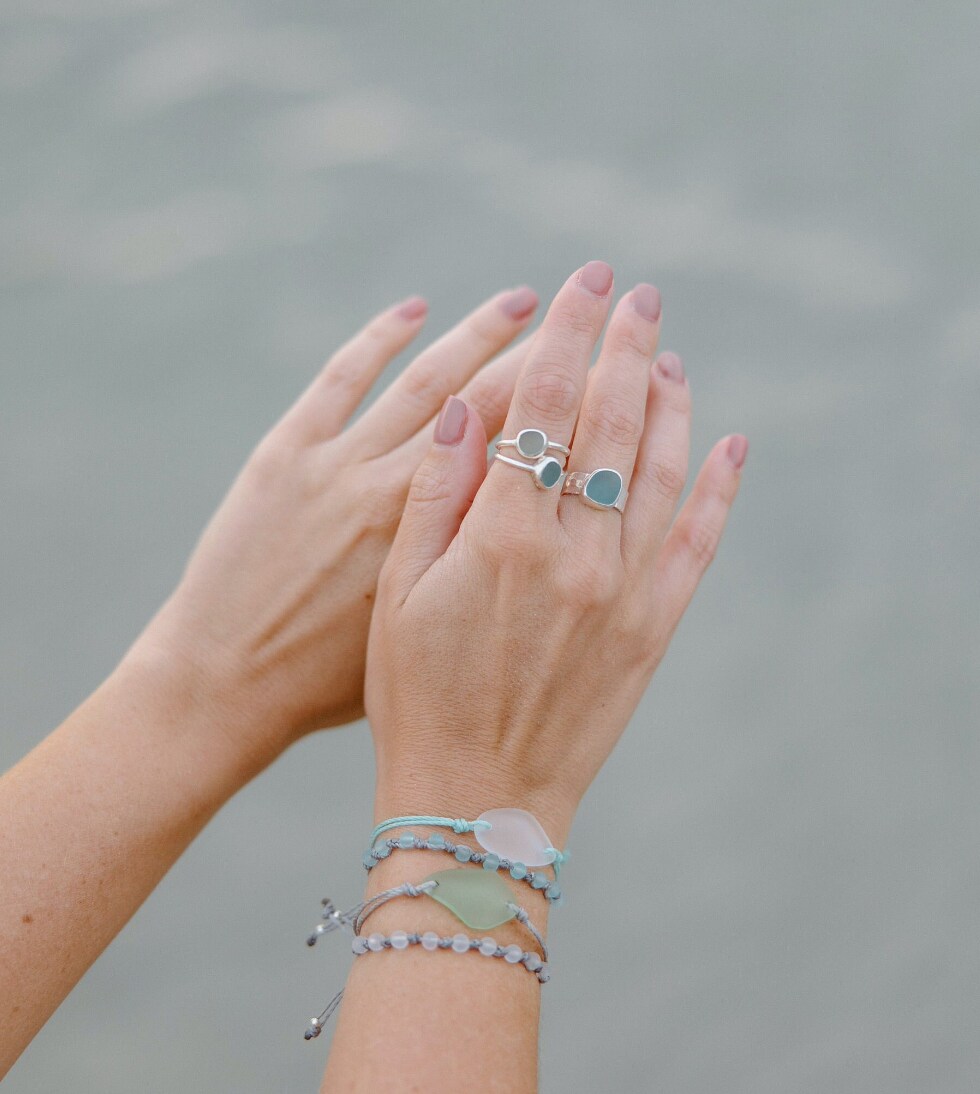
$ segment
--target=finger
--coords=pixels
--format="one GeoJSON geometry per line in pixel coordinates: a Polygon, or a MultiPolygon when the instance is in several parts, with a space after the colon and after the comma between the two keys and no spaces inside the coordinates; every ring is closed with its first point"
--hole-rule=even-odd
{"type": "MultiPolygon", "coordinates": [[[[607,315],[613,282],[613,271],[605,262],[591,261],[573,274],[559,291],[533,340],[524,369],[519,378],[504,430],[505,438],[513,438],[524,428],[539,429],[546,433],[550,441],[568,446],[577,419],[591,356],[607,315]]],[[[534,510],[553,515],[557,510],[557,498],[552,491],[553,503],[541,506],[543,493],[536,491],[532,475],[495,460],[484,493],[490,505],[496,505],[502,492],[513,498],[521,495],[534,510]]],[[[515,451],[509,448],[504,454],[512,457],[515,451]]]]}
{"type": "Polygon", "coordinates": [[[412,481],[399,527],[385,569],[384,588],[402,603],[430,566],[442,556],[454,539],[486,472],[486,437],[481,420],[460,398],[449,396],[437,421],[429,453],[418,468],[412,481]]]}
{"type": "Polygon", "coordinates": [[[351,439],[362,446],[368,457],[389,451],[409,438],[437,412],[447,396],[459,390],[474,373],[516,337],[529,323],[539,299],[530,288],[525,287],[496,295],[483,304],[419,355],[351,429],[351,439]]]}
{"type": "MultiPolygon", "coordinates": [[[[479,371],[458,394],[481,418],[488,438],[494,437],[501,429],[512,398],[517,378],[526,359],[531,340],[526,337],[479,371]]],[[[435,418],[410,439],[384,459],[394,458],[405,465],[414,468],[419,464],[430,447],[435,418]]]]}
{"type": "Polygon", "coordinates": [[[649,373],[646,420],[636,459],[623,525],[623,555],[627,562],[645,568],[659,550],[675,513],[687,477],[690,436],[691,408],[690,392],[680,357],[670,352],[660,354],[649,373]]]}
{"type": "Polygon", "coordinates": [[[278,428],[290,433],[295,444],[315,444],[328,439],[340,432],[383,369],[412,341],[422,328],[428,309],[426,301],[416,295],[377,315],[330,358],[313,382],[284,416],[278,428]]]}
{"type": "MultiPolygon", "coordinates": [[[[589,377],[572,447],[568,470],[590,472],[602,468],[616,471],[622,483],[629,484],[644,426],[651,364],[656,349],[660,327],[661,303],[659,291],[653,285],[639,284],[620,301],[611,318],[597,363],[589,377]]],[[[560,510],[562,521],[573,535],[598,533],[619,538],[622,530],[620,518],[584,504],[581,496],[564,498],[560,510]]]]}
{"type": "Polygon", "coordinates": [[[666,634],[672,634],[689,603],[707,568],[715,556],[730,510],[736,496],[749,444],[744,436],[736,434],[720,440],[714,447],[702,467],[690,494],[671,526],[655,565],[654,576],[659,608],[664,619],[666,634]]]}

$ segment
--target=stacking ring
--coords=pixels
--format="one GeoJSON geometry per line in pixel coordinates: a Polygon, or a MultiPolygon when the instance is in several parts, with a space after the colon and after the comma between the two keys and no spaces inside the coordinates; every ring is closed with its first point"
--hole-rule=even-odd
{"type": "Polygon", "coordinates": [[[565,478],[562,463],[553,457],[547,456],[533,464],[525,463],[496,452],[495,459],[511,466],[525,470],[532,473],[536,486],[544,490],[549,490],[561,484],[565,478]]]}
{"type": "Polygon", "coordinates": [[[597,509],[615,509],[622,513],[628,496],[628,491],[619,472],[608,468],[600,468],[589,472],[577,471],[566,474],[562,488],[562,494],[578,495],[585,504],[597,509]]]}
{"type": "Polygon", "coordinates": [[[560,452],[567,458],[570,454],[570,450],[567,446],[551,441],[543,431],[535,428],[522,429],[515,438],[507,439],[501,439],[495,442],[495,446],[498,451],[504,447],[515,447],[520,455],[527,459],[537,460],[545,456],[549,449],[560,452]]]}

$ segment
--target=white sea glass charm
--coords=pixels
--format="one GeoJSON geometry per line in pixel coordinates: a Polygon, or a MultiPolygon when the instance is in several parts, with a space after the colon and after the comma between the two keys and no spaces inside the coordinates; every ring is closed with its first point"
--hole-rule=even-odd
{"type": "Polygon", "coordinates": [[[554,859],[554,852],[545,850],[553,845],[536,818],[525,810],[513,808],[491,809],[481,814],[477,821],[489,823],[489,828],[478,822],[474,828],[474,835],[477,841],[486,851],[514,862],[518,862],[530,867],[550,865],[554,859]]]}

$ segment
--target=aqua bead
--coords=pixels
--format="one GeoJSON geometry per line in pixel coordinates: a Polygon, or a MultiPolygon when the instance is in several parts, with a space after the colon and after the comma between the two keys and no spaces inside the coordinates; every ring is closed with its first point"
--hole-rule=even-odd
{"type": "Polygon", "coordinates": [[[545,896],[550,900],[557,900],[561,897],[562,893],[560,886],[557,883],[553,882],[548,885],[545,891],[545,896]]]}
{"type": "Polygon", "coordinates": [[[376,861],[371,851],[370,850],[363,852],[362,859],[362,863],[366,868],[370,869],[375,865],[376,861]]]}
{"type": "Polygon", "coordinates": [[[525,878],[528,872],[525,864],[521,862],[515,862],[510,869],[510,876],[516,880],[521,880],[525,878]]]}
{"type": "Polygon", "coordinates": [[[375,848],[375,849],[379,858],[384,859],[390,856],[392,849],[386,842],[375,848]]]}
{"type": "Polygon", "coordinates": [[[414,847],[415,843],[415,837],[413,833],[405,833],[399,837],[398,842],[399,847],[403,849],[409,849],[414,847]]]}
{"type": "Polygon", "coordinates": [[[455,858],[460,862],[464,863],[469,861],[472,857],[473,852],[467,845],[459,845],[455,852],[455,858]]]}
{"type": "Polygon", "coordinates": [[[445,846],[445,837],[440,833],[436,833],[429,836],[428,841],[430,847],[440,849],[445,846]]]}
{"type": "Polygon", "coordinates": [[[500,858],[495,854],[490,853],[485,856],[482,866],[484,870],[491,871],[495,871],[499,869],[500,865],[500,858]]]}
{"type": "Polygon", "coordinates": [[[533,888],[538,890],[545,889],[549,884],[549,880],[546,875],[539,872],[530,874],[530,878],[531,884],[533,888]]]}

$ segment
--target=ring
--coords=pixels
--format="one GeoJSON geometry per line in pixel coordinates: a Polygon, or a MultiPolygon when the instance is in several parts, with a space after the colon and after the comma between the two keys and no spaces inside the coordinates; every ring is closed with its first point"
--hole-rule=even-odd
{"type": "Polygon", "coordinates": [[[547,456],[533,464],[525,463],[496,452],[495,459],[511,466],[531,472],[535,480],[535,484],[541,489],[549,490],[562,483],[565,477],[562,465],[557,459],[547,456]]]}
{"type": "Polygon", "coordinates": [[[542,430],[531,428],[521,430],[514,439],[501,439],[495,442],[495,446],[498,451],[503,447],[515,447],[520,455],[528,459],[538,459],[545,456],[546,452],[550,449],[563,453],[567,459],[570,454],[570,449],[564,445],[551,441],[542,430]]]}
{"type": "Polygon", "coordinates": [[[566,474],[562,489],[562,494],[578,495],[585,504],[598,509],[615,509],[622,513],[628,496],[628,491],[619,472],[609,468],[600,468],[589,472],[577,471],[566,474]]]}

